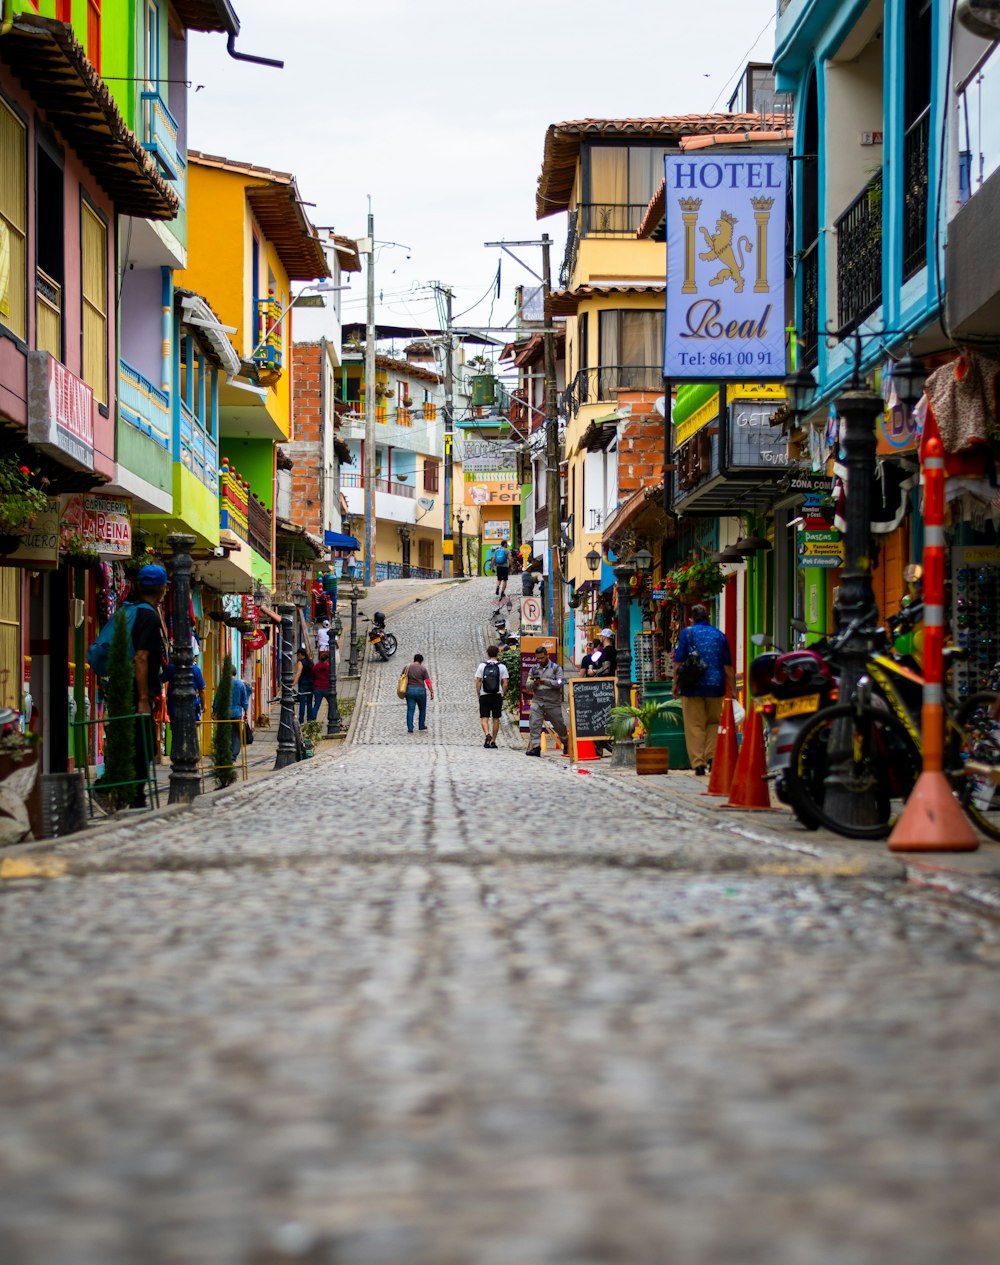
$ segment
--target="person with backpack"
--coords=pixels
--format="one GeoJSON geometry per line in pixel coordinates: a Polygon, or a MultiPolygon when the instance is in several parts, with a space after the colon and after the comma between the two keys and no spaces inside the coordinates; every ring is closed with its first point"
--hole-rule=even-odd
{"type": "Polygon", "coordinates": [[[709,624],[707,607],[698,603],[691,608],[691,624],[681,630],[673,656],[673,697],[681,697],[685,740],[690,763],[696,775],[704,776],[711,765],[714,754],[724,694],[735,692],[735,678],[728,640],[720,630],[709,624]]]}
{"type": "Polygon", "coordinates": [[[496,738],[499,731],[503,699],[509,680],[509,673],[507,667],[498,661],[499,649],[498,645],[490,645],[487,649],[487,660],[479,664],[475,676],[475,683],[479,704],[481,724],[484,735],[484,749],[497,749],[496,738]]]}
{"type": "Polygon", "coordinates": [[[508,539],[503,539],[500,545],[495,548],[492,555],[492,559],[496,576],[496,596],[502,599],[506,594],[506,589],[510,574],[511,556],[508,539]]]}

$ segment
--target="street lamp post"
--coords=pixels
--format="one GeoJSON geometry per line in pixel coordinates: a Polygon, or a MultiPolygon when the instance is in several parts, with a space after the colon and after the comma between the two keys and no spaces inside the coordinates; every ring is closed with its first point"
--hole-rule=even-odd
{"type": "MultiPolygon", "coordinates": [[[[600,567],[602,559],[601,553],[597,549],[592,547],[585,556],[585,562],[591,574],[595,576],[600,567]]],[[[591,623],[593,623],[596,612],[596,592],[592,586],[591,593],[591,623]]]]}
{"type": "MultiPolygon", "coordinates": [[[[614,568],[617,599],[617,706],[628,706],[631,700],[630,601],[631,597],[630,584],[633,574],[632,565],[622,564],[614,568]]],[[[615,740],[612,756],[612,766],[624,768],[635,766],[635,743],[632,737],[624,740],[615,740]]]]}
{"type": "Polygon", "coordinates": [[[293,641],[295,606],[281,603],[277,608],[281,621],[281,703],[277,750],[274,768],[278,770],[296,761],[296,746],[294,736],[294,656],[293,641]]]}
{"type": "Polygon", "coordinates": [[[463,535],[466,518],[462,510],[460,510],[456,513],[455,518],[458,530],[458,553],[456,563],[456,576],[465,577],[464,539],[463,535]]]}
{"type": "Polygon", "coordinates": [[[168,537],[173,556],[174,637],[171,652],[173,674],[170,686],[171,712],[171,764],[169,794],[169,803],[190,802],[202,792],[198,770],[199,748],[196,719],[196,694],[192,674],[193,658],[190,601],[192,561],[190,551],[197,541],[194,535],[175,533],[168,537]]]}
{"type": "Polygon", "coordinates": [[[350,635],[350,653],[348,669],[348,675],[355,678],[358,674],[357,620],[357,610],[361,592],[356,582],[352,586],[350,594],[351,612],[350,635]]]}

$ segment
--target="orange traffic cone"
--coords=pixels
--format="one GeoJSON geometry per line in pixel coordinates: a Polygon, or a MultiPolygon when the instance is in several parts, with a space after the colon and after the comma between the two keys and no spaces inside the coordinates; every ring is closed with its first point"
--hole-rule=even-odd
{"type": "Polygon", "coordinates": [[[600,760],[595,743],[591,740],[579,739],[576,740],[576,761],[595,760],[600,760]]]}
{"type": "Polygon", "coordinates": [[[726,806],[750,810],[771,809],[769,785],[766,779],[766,756],[763,729],[752,699],[749,705],[743,729],[743,739],[734,774],[732,787],[726,806]]]}
{"type": "Polygon", "coordinates": [[[962,810],[944,773],[940,770],[924,771],[920,776],[888,841],[889,850],[896,852],[914,852],[935,851],[948,852],[977,850],[979,846],[977,835],[962,810]]]}
{"type": "Polygon", "coordinates": [[[727,696],[724,700],[712,765],[711,774],[707,789],[704,794],[712,796],[728,796],[731,789],[738,757],[738,747],[732,697],[727,696]]]}

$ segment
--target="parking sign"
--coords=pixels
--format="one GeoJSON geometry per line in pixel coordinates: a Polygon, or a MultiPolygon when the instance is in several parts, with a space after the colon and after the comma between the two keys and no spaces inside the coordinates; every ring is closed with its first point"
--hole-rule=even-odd
{"type": "Polygon", "coordinates": [[[542,625],[542,606],[540,598],[533,596],[522,596],[521,601],[521,632],[540,632],[542,625]]]}

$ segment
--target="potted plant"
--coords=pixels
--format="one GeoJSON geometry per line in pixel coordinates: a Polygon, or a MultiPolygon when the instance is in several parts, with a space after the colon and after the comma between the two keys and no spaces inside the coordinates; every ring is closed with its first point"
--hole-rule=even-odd
{"type": "Polygon", "coordinates": [[[0,555],[7,555],[17,550],[22,535],[30,527],[36,516],[46,508],[47,498],[44,492],[34,486],[32,472],[27,466],[19,464],[14,456],[0,456],[0,555]]]}
{"type": "Polygon", "coordinates": [[[309,719],[300,726],[304,742],[306,758],[314,755],[316,746],[322,734],[322,723],[317,719],[309,719]]]}
{"type": "Polygon", "coordinates": [[[727,580],[719,564],[708,559],[700,559],[680,564],[664,576],[664,585],[668,598],[686,604],[693,604],[721,593],[727,580]]]}
{"type": "Polygon", "coordinates": [[[669,749],[665,747],[650,747],[649,742],[653,722],[662,718],[671,726],[677,727],[681,722],[678,712],[670,706],[670,700],[653,701],[649,700],[636,705],[615,706],[610,709],[612,737],[618,741],[624,741],[632,737],[638,727],[642,729],[642,741],[636,748],[636,774],[666,774],[669,770],[669,749]]]}
{"type": "Polygon", "coordinates": [[[407,409],[411,408],[413,403],[412,397],[408,394],[405,394],[402,399],[401,403],[404,408],[407,409]]]}

